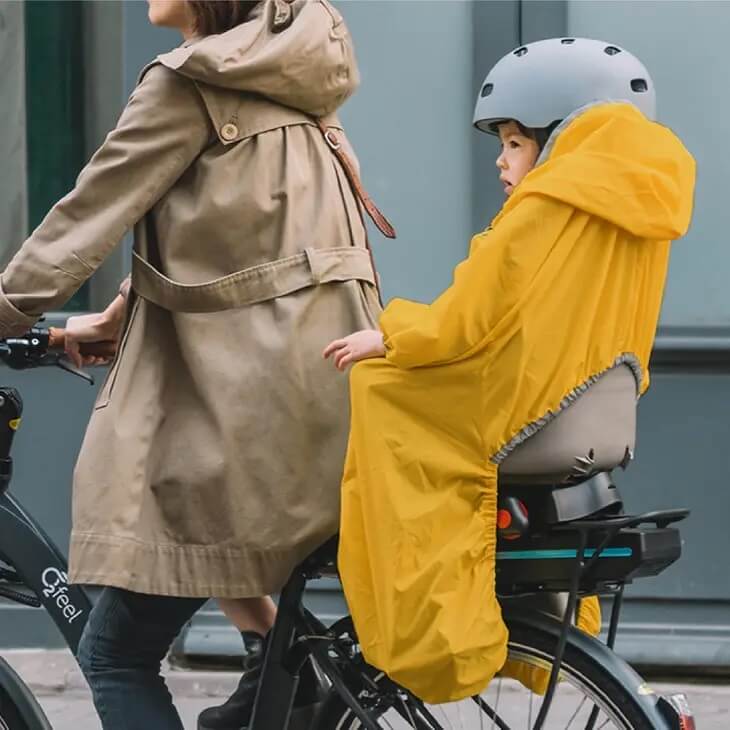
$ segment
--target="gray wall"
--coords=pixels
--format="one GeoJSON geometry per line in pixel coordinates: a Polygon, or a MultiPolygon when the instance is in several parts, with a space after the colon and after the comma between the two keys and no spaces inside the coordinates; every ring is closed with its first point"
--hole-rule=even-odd
{"type": "Polygon", "coordinates": [[[25,95],[23,4],[12,0],[0,0],[0,161],[3,169],[0,178],[0,270],[6,265],[16,247],[21,241],[27,226],[26,192],[25,95]]]}
{"type": "MultiPolygon", "coordinates": [[[[122,53],[122,18],[123,6],[120,0],[104,0],[104,2],[85,2],[84,7],[84,74],[85,92],[84,97],[86,155],[89,159],[116,123],[123,104],[124,79],[121,61],[122,53]]],[[[120,282],[129,270],[124,247],[119,247],[108,258],[94,276],[90,290],[90,309],[97,310],[104,308],[117,292],[120,282]]]]}
{"type": "MultiPolygon", "coordinates": [[[[0,0],[0,158],[3,173],[0,177],[0,270],[4,267],[25,237],[27,230],[26,139],[24,3],[17,0],[0,0]]],[[[122,4],[117,0],[84,3],[84,90],[86,155],[90,157],[116,122],[123,103],[121,26],[122,4]]],[[[104,306],[115,293],[126,270],[121,250],[114,253],[95,276],[91,288],[91,306],[96,309],[104,306]]]]}
{"type": "Polygon", "coordinates": [[[665,325],[730,325],[730,289],[727,284],[728,256],[727,233],[730,228],[730,207],[727,203],[727,184],[730,179],[730,158],[727,120],[730,116],[730,99],[728,92],[727,30],[730,22],[730,3],[698,0],[666,2],[639,0],[616,3],[611,0],[577,1],[567,3],[568,33],[608,39],[625,46],[637,54],[649,68],[656,83],[660,120],[676,131],[696,158],[698,166],[695,215],[690,233],[674,247],[662,320],[665,325]]]}
{"type": "Polygon", "coordinates": [[[684,542],[682,561],[661,576],[630,586],[620,649],[635,661],[678,667],[700,664],[730,668],[730,581],[725,560],[730,548],[727,520],[730,508],[727,480],[730,473],[730,423],[726,415],[730,392],[730,292],[727,283],[730,255],[726,240],[730,217],[726,193],[730,167],[725,120],[730,112],[727,89],[726,30],[730,21],[730,3],[678,0],[674,2],[635,0],[624,2],[571,0],[566,7],[566,34],[601,38],[624,45],[643,59],[657,84],[659,119],[677,132],[697,160],[698,173],[693,224],[686,237],[674,245],[653,369],[653,386],[640,405],[637,460],[619,480],[631,510],[686,506],[692,509],[691,519],[682,526],[684,542]]]}
{"type": "MultiPolygon", "coordinates": [[[[663,2],[658,20],[655,2],[543,2],[487,1],[354,0],[339,2],[355,37],[363,78],[362,90],[344,107],[342,117],[360,157],[366,186],[399,230],[395,243],[372,236],[387,298],[396,294],[428,301],[449,283],[453,266],[465,253],[471,233],[484,228],[502,201],[494,170],[495,141],[470,129],[473,99],[489,67],[504,53],[522,42],[561,34],[592,35],[625,44],[644,59],[657,80],[662,118],[677,130],[697,158],[700,168],[695,222],[687,239],[675,245],[664,315],[665,329],[658,340],[653,389],[641,405],[637,462],[618,479],[631,510],[688,505],[694,516],[684,529],[685,553],[682,562],[660,577],[630,587],[622,652],[634,659],[676,665],[690,661],[729,667],[730,585],[723,559],[730,546],[725,522],[730,506],[726,482],[730,469],[730,426],[723,407],[730,395],[730,329],[730,297],[724,285],[729,259],[723,239],[728,229],[724,196],[730,157],[724,153],[725,95],[719,93],[727,73],[720,60],[724,41],[720,31],[730,23],[730,3],[663,2]]],[[[80,383],[52,373],[31,373],[4,379],[23,384],[29,401],[24,427],[18,438],[17,491],[63,546],[68,535],[70,474],[93,394],[80,383]],[[41,448],[46,460],[34,458],[41,448]]],[[[90,18],[89,58],[102,60],[89,93],[97,105],[88,122],[96,141],[113,123],[143,64],[179,42],[174,33],[150,27],[144,2],[95,3],[90,18]]],[[[228,653],[239,649],[233,630],[211,609],[198,617],[180,647],[190,653],[228,653]]],[[[0,643],[47,643],[58,638],[40,613],[0,607],[0,643]]],[[[310,593],[311,604],[324,614],[335,615],[344,609],[335,584],[329,581],[310,593]]],[[[109,281],[123,274],[128,250],[121,248],[109,281]]]]}
{"type": "Polygon", "coordinates": [[[399,238],[393,243],[373,236],[374,247],[386,298],[396,295],[428,301],[449,284],[452,267],[464,256],[472,231],[472,196],[471,159],[476,139],[470,128],[473,105],[473,60],[474,46],[472,2],[401,2],[390,0],[339,3],[354,36],[362,73],[362,88],[343,110],[342,119],[361,160],[363,177],[366,187],[393,222],[399,238]]]}

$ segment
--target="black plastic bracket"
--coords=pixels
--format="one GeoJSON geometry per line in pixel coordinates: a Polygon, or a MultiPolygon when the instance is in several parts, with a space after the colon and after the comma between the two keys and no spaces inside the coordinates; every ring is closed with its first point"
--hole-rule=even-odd
{"type": "Polygon", "coordinates": [[[11,457],[0,459],[0,494],[4,493],[8,489],[13,473],[13,461],[11,457]]]}

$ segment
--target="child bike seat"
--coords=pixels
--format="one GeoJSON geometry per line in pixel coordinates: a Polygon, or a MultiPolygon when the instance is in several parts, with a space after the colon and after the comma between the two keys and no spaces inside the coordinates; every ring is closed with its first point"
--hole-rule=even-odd
{"type": "Polygon", "coordinates": [[[636,432],[637,383],[633,370],[627,365],[621,364],[607,371],[571,404],[546,425],[515,448],[500,465],[499,480],[501,484],[546,485],[580,482],[599,472],[610,471],[618,466],[624,466],[632,459],[636,432]]]}

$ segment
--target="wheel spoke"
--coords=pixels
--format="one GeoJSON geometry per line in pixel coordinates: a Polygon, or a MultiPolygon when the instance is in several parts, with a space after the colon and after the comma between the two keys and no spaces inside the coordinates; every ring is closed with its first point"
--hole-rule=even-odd
{"type": "Polygon", "coordinates": [[[448,724],[450,730],[454,730],[453,726],[443,706],[439,706],[441,713],[448,724]]]}
{"type": "MultiPolygon", "coordinates": [[[[510,642],[510,659],[524,667],[517,675],[521,680],[497,676],[484,693],[457,702],[429,705],[395,684],[382,673],[376,674],[366,694],[369,715],[382,730],[516,730],[522,727],[531,730],[544,698],[530,688],[535,669],[542,672],[549,668],[552,655],[547,638],[531,643],[532,634],[528,630],[510,642]],[[479,716],[478,724],[474,712],[479,716]]],[[[589,672],[584,671],[581,664],[570,661],[576,657],[569,655],[569,661],[565,663],[556,692],[549,722],[549,730],[630,730],[650,727],[643,715],[632,711],[627,714],[621,699],[629,696],[633,689],[628,686],[618,687],[605,670],[601,671],[600,666],[589,672]]],[[[351,710],[343,708],[337,724],[326,724],[326,730],[362,730],[361,722],[354,717],[351,710]]]]}
{"type": "Polygon", "coordinates": [[[497,688],[497,694],[494,711],[494,715],[492,717],[492,722],[489,730],[493,730],[499,714],[499,706],[500,696],[502,684],[502,678],[500,677],[498,681],[497,688]]]}
{"type": "Polygon", "coordinates": [[[565,730],[569,730],[569,729],[573,722],[576,718],[587,701],[589,699],[586,697],[584,697],[576,710],[571,717],[568,723],[566,726],[565,730]]]}
{"type": "Polygon", "coordinates": [[[425,705],[419,701],[418,713],[422,717],[429,723],[430,727],[434,730],[443,730],[441,726],[425,705]]]}
{"type": "Polygon", "coordinates": [[[405,700],[402,694],[399,698],[401,703],[405,709],[412,728],[415,730],[417,730],[409,705],[405,700]]]}
{"type": "Polygon", "coordinates": [[[467,730],[467,728],[465,724],[464,723],[461,706],[461,703],[457,703],[456,706],[458,719],[461,730],[467,730]]]}
{"type": "Polygon", "coordinates": [[[497,712],[493,709],[479,696],[475,696],[472,698],[481,710],[479,713],[480,721],[480,727],[483,727],[483,718],[485,714],[492,719],[491,728],[494,728],[495,722],[500,730],[510,730],[509,726],[500,718],[497,712]]]}

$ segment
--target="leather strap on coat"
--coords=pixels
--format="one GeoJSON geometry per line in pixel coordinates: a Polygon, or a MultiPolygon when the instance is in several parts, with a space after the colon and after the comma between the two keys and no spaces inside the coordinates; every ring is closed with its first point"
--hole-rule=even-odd
{"type": "Polygon", "coordinates": [[[333,154],[337,157],[345,172],[353,191],[376,226],[385,237],[394,239],[396,235],[395,229],[375,204],[365,190],[356,171],[355,167],[343,148],[337,137],[337,129],[327,126],[323,119],[318,119],[317,124],[333,154]]]}
{"type": "MultiPolygon", "coordinates": [[[[380,232],[386,237],[392,239],[396,237],[395,229],[375,204],[365,190],[362,184],[353,162],[345,152],[337,136],[337,129],[327,125],[325,120],[320,118],[316,120],[319,128],[322,133],[326,143],[341,165],[343,169],[355,196],[380,232]]],[[[363,218],[363,225],[365,233],[365,241],[375,279],[375,286],[381,306],[383,306],[383,300],[379,277],[366,228],[363,218]]],[[[362,219],[362,209],[358,207],[362,219]]]]}

